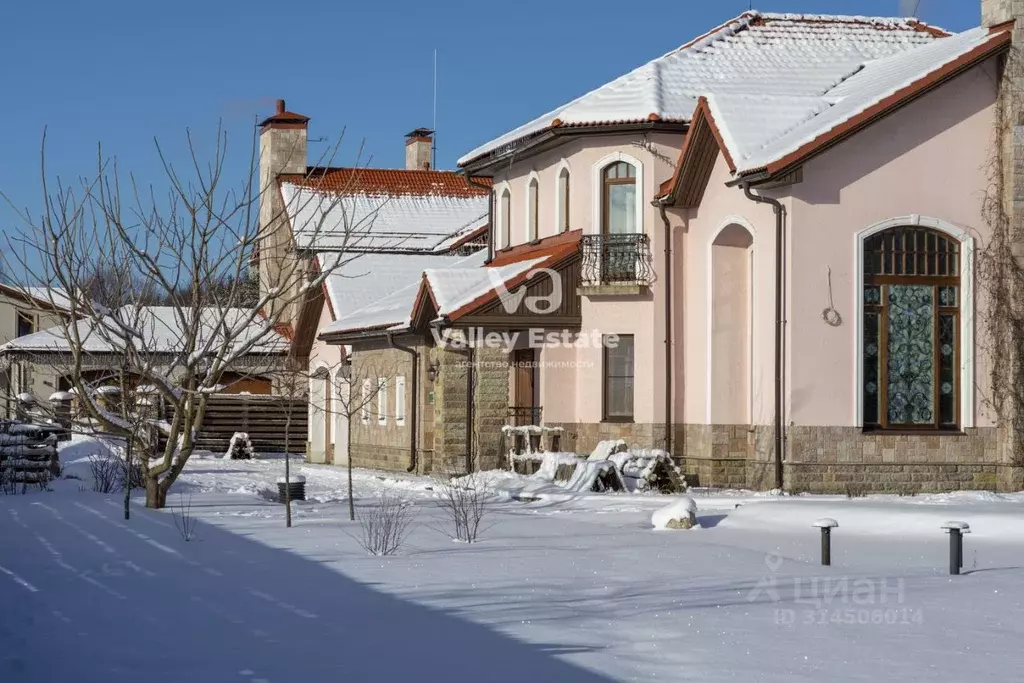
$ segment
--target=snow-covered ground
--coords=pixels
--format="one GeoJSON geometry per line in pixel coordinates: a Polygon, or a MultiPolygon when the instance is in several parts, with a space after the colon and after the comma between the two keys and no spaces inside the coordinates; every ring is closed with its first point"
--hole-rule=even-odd
{"type": "MultiPolygon", "coordinates": [[[[387,490],[414,503],[416,525],[400,556],[369,557],[358,544],[359,526],[348,522],[345,470],[294,463],[294,473],[306,476],[309,500],[295,505],[295,527],[286,530],[282,506],[267,499],[284,461],[193,458],[162,512],[147,511],[137,498],[130,521],[124,521],[119,497],[80,490],[82,482],[64,479],[48,491],[0,498],[0,681],[294,682],[303,681],[462,681],[599,683],[605,681],[1018,681],[1024,622],[1024,495],[973,493],[909,497],[779,497],[740,492],[694,492],[699,526],[689,531],[653,531],[650,516],[674,497],[628,494],[568,496],[549,484],[510,474],[488,476],[496,494],[479,544],[452,543],[442,532],[432,478],[355,471],[357,508],[366,509],[387,490]],[[948,576],[948,540],[938,526],[949,520],[969,521],[963,576],[948,576]],[[831,568],[819,565],[819,531],[810,525],[820,517],[835,517],[831,568]],[[175,507],[189,504],[198,521],[194,540],[186,542],[176,529],[175,507]]],[[[65,451],[68,472],[82,472],[80,445],[65,451]]]]}

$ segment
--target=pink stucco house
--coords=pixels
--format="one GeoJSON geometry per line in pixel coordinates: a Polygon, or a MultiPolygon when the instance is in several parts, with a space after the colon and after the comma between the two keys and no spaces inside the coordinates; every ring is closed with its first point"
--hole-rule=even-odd
{"type": "MultiPolygon", "coordinates": [[[[489,268],[570,240],[578,241],[579,260],[556,272],[517,273],[515,282],[480,288],[477,306],[549,280],[560,284],[529,290],[574,299],[546,320],[543,309],[489,317],[488,330],[570,332],[574,340],[519,334],[508,347],[510,412],[562,428],[579,452],[608,437],[671,451],[700,484],[837,491],[992,488],[1016,485],[1021,471],[1000,447],[999,422],[990,406],[991,345],[985,341],[986,291],[979,287],[974,255],[992,234],[983,209],[989,194],[1002,61],[1011,44],[1013,26],[996,12],[987,25],[955,35],[913,19],[747,13],[469,152],[458,162],[464,174],[494,179],[489,268]]],[[[430,278],[425,276],[422,296],[431,299],[430,278]]]]}

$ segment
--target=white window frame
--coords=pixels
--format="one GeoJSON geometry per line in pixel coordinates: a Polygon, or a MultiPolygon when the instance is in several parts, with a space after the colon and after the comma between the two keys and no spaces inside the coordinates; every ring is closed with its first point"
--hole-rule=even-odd
{"type": "Polygon", "coordinates": [[[592,217],[590,229],[593,234],[601,234],[604,220],[603,211],[603,171],[610,165],[617,162],[625,162],[634,167],[636,184],[635,199],[635,216],[636,234],[646,234],[645,217],[646,213],[644,199],[645,195],[644,174],[644,164],[638,159],[623,152],[615,152],[604,157],[592,166],[592,217]]]}
{"type": "Polygon", "coordinates": [[[946,234],[959,241],[961,246],[960,273],[960,375],[960,413],[958,421],[961,429],[973,428],[975,424],[974,389],[974,288],[973,267],[975,243],[969,231],[949,222],[926,216],[913,214],[906,216],[891,218],[875,224],[854,235],[854,267],[856,287],[854,293],[855,317],[856,323],[853,331],[855,343],[854,370],[854,426],[863,427],[863,298],[864,288],[863,255],[865,241],[874,234],[893,227],[906,226],[919,226],[931,228],[946,234]]]}
{"type": "Polygon", "coordinates": [[[370,406],[371,390],[372,385],[370,378],[365,378],[363,381],[361,391],[361,405],[360,409],[361,413],[361,421],[364,425],[369,424],[371,416],[370,412],[371,410],[370,406]]]}
{"type": "Polygon", "coordinates": [[[532,171],[527,178],[524,207],[524,243],[528,244],[540,239],[540,212],[539,208],[540,192],[540,179],[537,171],[532,171]]]}
{"type": "Polygon", "coordinates": [[[387,406],[388,382],[387,378],[379,378],[377,385],[377,419],[378,425],[383,426],[387,425],[387,406]]]}
{"type": "Polygon", "coordinates": [[[555,221],[556,235],[571,230],[571,207],[567,206],[567,202],[571,199],[572,194],[570,186],[572,181],[572,172],[567,160],[562,159],[556,168],[555,179],[555,221]],[[564,187],[562,181],[563,175],[569,180],[564,187]],[[563,225],[563,218],[567,219],[563,225]]]}
{"type": "Polygon", "coordinates": [[[406,422],[406,380],[404,376],[395,376],[395,420],[397,426],[405,426],[406,422]]]}
{"type": "Polygon", "coordinates": [[[495,186],[496,208],[495,222],[497,229],[495,237],[495,243],[498,249],[507,248],[511,246],[512,231],[511,232],[512,206],[512,200],[511,191],[507,183],[503,182],[495,186]],[[507,212],[505,211],[506,203],[508,208],[507,212]]]}

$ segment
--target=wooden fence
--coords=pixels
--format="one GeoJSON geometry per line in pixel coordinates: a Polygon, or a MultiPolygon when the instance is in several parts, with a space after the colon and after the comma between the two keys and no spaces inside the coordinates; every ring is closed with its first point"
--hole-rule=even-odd
{"type": "Polygon", "coordinates": [[[255,453],[285,453],[286,425],[288,433],[288,452],[294,455],[304,455],[306,451],[308,412],[308,402],[304,399],[289,399],[285,397],[250,394],[218,394],[209,396],[202,427],[197,438],[197,449],[219,453],[226,453],[232,436],[239,431],[248,434],[255,453]]]}

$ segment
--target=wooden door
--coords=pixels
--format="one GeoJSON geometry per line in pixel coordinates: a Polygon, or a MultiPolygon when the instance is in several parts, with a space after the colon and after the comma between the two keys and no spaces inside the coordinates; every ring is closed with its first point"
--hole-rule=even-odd
{"type": "Polygon", "coordinates": [[[515,368],[514,377],[514,391],[516,415],[516,423],[522,425],[533,424],[537,421],[534,415],[536,382],[535,349],[521,349],[513,352],[513,360],[515,368]]]}

